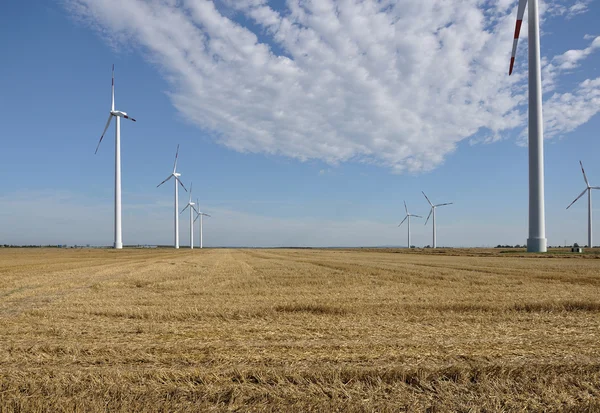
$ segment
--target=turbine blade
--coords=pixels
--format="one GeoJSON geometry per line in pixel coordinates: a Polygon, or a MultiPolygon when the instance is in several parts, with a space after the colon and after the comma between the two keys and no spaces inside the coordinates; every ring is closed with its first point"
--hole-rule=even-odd
{"type": "Polygon", "coordinates": [[[587,190],[588,192],[588,188],[586,188],[574,201],[570,204],[569,205],[566,209],[569,209],[570,205],[571,206],[586,193],[587,190]]]}
{"type": "Polygon", "coordinates": [[[200,214],[203,215],[207,217],[211,217],[211,215],[204,213],[200,214]]]}
{"type": "Polygon", "coordinates": [[[201,215],[202,214],[198,214],[194,220],[193,222],[195,223],[201,215]]]}
{"type": "Polygon", "coordinates": [[[422,192],[429,204],[433,207],[433,205],[430,201],[428,197],[427,197],[423,191],[422,192]]]}
{"type": "Polygon", "coordinates": [[[509,71],[509,76],[512,74],[515,60],[518,41],[521,27],[523,18],[524,17],[525,7],[527,3],[527,0],[519,0],[515,30],[514,35],[513,46],[511,56],[509,71]]]}
{"type": "Polygon", "coordinates": [[[179,183],[183,188],[186,192],[188,192],[186,188],[179,178],[176,177],[176,178],[179,183]]]}
{"type": "Polygon", "coordinates": [[[404,202],[405,210],[407,215],[408,215],[408,211],[407,206],[405,200],[404,202]]]}
{"type": "Polygon", "coordinates": [[[406,221],[406,219],[410,216],[408,215],[407,215],[398,226],[399,228],[402,224],[402,223],[406,221]]]}
{"type": "Polygon", "coordinates": [[[448,205],[452,205],[454,203],[444,203],[436,205],[435,204],[436,207],[448,205]]]}
{"type": "Polygon", "coordinates": [[[600,189],[600,187],[590,187],[590,189],[600,189]]]}
{"type": "Polygon", "coordinates": [[[430,210],[430,211],[429,215],[428,215],[424,225],[426,225],[433,211],[433,206],[430,210]]]}
{"type": "Polygon", "coordinates": [[[136,122],[136,119],[133,118],[128,116],[129,115],[127,115],[122,116],[126,119],[128,119],[134,122],[136,122]]]}
{"type": "Polygon", "coordinates": [[[112,76],[111,95],[111,111],[113,111],[115,110],[114,97],[114,63],[112,66],[112,76]]]}
{"type": "Polygon", "coordinates": [[[169,175],[168,177],[159,184],[158,183],[157,188],[161,186],[163,184],[169,180],[173,177],[173,175],[169,175]]]}
{"type": "Polygon", "coordinates": [[[180,212],[180,214],[184,212],[190,205],[191,204],[187,204],[184,209],[180,212]]]}
{"type": "Polygon", "coordinates": [[[109,126],[112,119],[112,113],[110,113],[106,125],[98,143],[95,153],[96,154],[102,141],[105,134],[109,126]]]}
{"type": "Polygon", "coordinates": [[[580,164],[583,175],[585,182],[588,187],[590,186],[584,169],[581,161],[580,160],[580,164]]]}
{"type": "Polygon", "coordinates": [[[424,218],[422,216],[411,214],[412,217],[424,218]]]}
{"type": "Polygon", "coordinates": [[[190,187],[189,194],[190,195],[189,199],[189,203],[193,202],[192,201],[192,189],[193,183],[190,183],[190,187]]]}
{"type": "Polygon", "coordinates": [[[176,171],[177,162],[178,158],[178,154],[179,146],[180,146],[178,143],[177,147],[175,159],[173,173],[177,172],[176,171]]]}
{"type": "Polygon", "coordinates": [[[196,213],[197,214],[199,215],[200,214],[196,208],[192,205],[191,207],[196,213]]]}

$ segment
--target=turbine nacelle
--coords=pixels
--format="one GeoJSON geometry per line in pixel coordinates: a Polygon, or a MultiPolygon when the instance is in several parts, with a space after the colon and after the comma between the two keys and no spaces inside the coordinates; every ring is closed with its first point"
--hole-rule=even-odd
{"type": "Polygon", "coordinates": [[[123,117],[123,118],[131,120],[135,122],[137,121],[133,118],[127,115],[127,113],[122,111],[113,111],[115,110],[109,112],[113,116],[123,117]]]}
{"type": "Polygon", "coordinates": [[[210,217],[211,217],[211,215],[198,211],[194,209],[196,211],[196,215],[197,214],[195,219],[194,220],[194,224],[201,216],[210,217]]]}
{"type": "Polygon", "coordinates": [[[113,117],[122,117],[131,121],[136,122],[136,119],[129,117],[126,112],[118,111],[114,110],[114,66],[113,64],[112,73],[111,99],[111,108],[108,119],[102,134],[99,140],[95,153],[97,152],[105,134],[111,122],[113,117]]]}
{"type": "MultiPolygon", "coordinates": [[[[194,210],[196,213],[196,217],[194,220],[195,223],[199,217],[200,218],[202,216],[210,217],[212,216],[203,212],[198,209],[194,208],[194,210]]],[[[199,200],[197,197],[196,205],[200,206],[199,205],[199,200]]]]}
{"type": "Polygon", "coordinates": [[[430,204],[431,208],[428,216],[425,222],[425,226],[429,220],[429,219],[436,208],[441,206],[450,205],[454,203],[449,203],[433,204],[429,199],[426,194],[422,191],[423,194],[429,204],[430,204]]]}
{"type": "Polygon", "coordinates": [[[407,206],[405,201],[404,200],[405,212],[406,210],[406,215],[402,221],[398,226],[399,228],[408,218],[412,217],[416,217],[421,218],[423,217],[415,214],[413,214],[409,213],[407,206]]]}
{"type": "Polygon", "coordinates": [[[581,161],[580,160],[580,164],[584,181],[585,181],[586,187],[582,192],[566,209],[568,209],[585,194],[589,191],[591,192],[592,189],[600,189],[600,187],[597,187],[591,186],[588,180],[583,166],[581,161]]]}
{"type": "MultiPolygon", "coordinates": [[[[194,205],[196,204],[192,201],[192,191],[193,185],[191,182],[190,186],[190,190],[188,191],[190,195],[189,201],[188,202],[184,209],[180,212],[180,214],[184,212],[186,209],[190,208],[190,211],[195,211],[194,205]]],[[[173,176],[173,175],[174,174],[170,175],[173,176]]],[[[191,218],[191,215],[190,216],[191,218]]]]}
{"type": "Polygon", "coordinates": [[[161,187],[160,186],[174,177],[176,181],[177,182],[181,185],[183,189],[187,192],[186,188],[179,178],[181,174],[176,172],[177,163],[179,146],[178,144],[177,148],[174,166],[173,171],[168,177],[159,184],[158,183],[157,187],[161,187]]]}

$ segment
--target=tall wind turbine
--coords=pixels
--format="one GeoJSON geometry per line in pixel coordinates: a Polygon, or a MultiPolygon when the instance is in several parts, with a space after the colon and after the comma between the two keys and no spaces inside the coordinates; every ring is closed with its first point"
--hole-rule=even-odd
{"type": "Polygon", "coordinates": [[[592,189],[600,189],[600,187],[596,187],[590,186],[589,182],[587,178],[581,160],[580,164],[584,180],[586,184],[586,189],[566,208],[567,210],[571,206],[587,192],[588,194],[588,247],[593,249],[592,236],[592,200],[591,193],[592,189]]]}
{"type": "Polygon", "coordinates": [[[120,143],[120,117],[136,122],[134,118],[129,117],[125,112],[115,110],[114,87],[114,63],[112,69],[111,105],[109,116],[106,125],[98,143],[95,153],[97,153],[100,145],[113,117],[115,117],[116,126],[115,135],[115,181],[114,214],[114,249],[122,249],[123,245],[122,241],[121,210],[121,166],[120,143]]]}
{"type": "MultiPolygon", "coordinates": [[[[211,217],[211,215],[202,212],[198,210],[195,210],[197,214],[196,218],[195,218],[194,222],[200,218],[199,229],[200,243],[200,247],[202,250],[203,246],[203,216],[211,217]]],[[[197,203],[196,203],[199,207],[199,203],[197,198],[197,203]]]]}
{"type": "Polygon", "coordinates": [[[428,197],[427,197],[423,191],[422,192],[426,199],[429,204],[430,204],[431,208],[430,212],[425,222],[425,226],[426,225],[431,215],[433,214],[433,220],[432,224],[433,228],[433,243],[432,247],[436,249],[436,227],[435,214],[435,210],[437,207],[454,204],[453,203],[449,203],[435,204],[437,205],[432,204],[428,197]]]}
{"type": "Polygon", "coordinates": [[[179,178],[181,174],[176,172],[177,163],[178,157],[179,144],[178,143],[176,154],[174,166],[173,171],[170,175],[157,186],[157,188],[172,178],[175,178],[174,185],[175,192],[174,199],[174,248],[177,249],[179,248],[179,231],[178,194],[178,185],[181,185],[187,193],[187,190],[179,178]]]}
{"type": "Polygon", "coordinates": [[[415,217],[422,218],[422,216],[419,216],[414,214],[410,214],[407,208],[405,200],[404,203],[406,214],[405,218],[402,221],[398,226],[399,227],[401,226],[404,221],[409,220],[407,221],[408,231],[408,244],[407,246],[410,250],[411,246],[411,242],[410,223],[410,219],[411,217],[415,217]]]}
{"type": "Polygon", "coordinates": [[[190,208],[190,221],[189,219],[190,225],[190,249],[193,249],[193,224],[194,222],[193,213],[195,209],[194,207],[195,203],[192,200],[192,184],[190,184],[189,196],[189,200],[186,206],[181,212],[182,214],[186,209],[190,208]]]}
{"type": "MultiPolygon", "coordinates": [[[[547,252],[547,240],[545,236],[544,176],[543,131],[541,75],[539,25],[538,0],[529,0],[528,17],[528,39],[529,53],[528,60],[529,72],[528,76],[529,86],[529,115],[528,130],[529,136],[528,140],[529,156],[529,237],[527,241],[527,251],[532,252],[547,252]]],[[[518,40],[527,0],[519,0],[512,52],[509,71],[509,75],[512,74],[515,59],[518,40]]]]}

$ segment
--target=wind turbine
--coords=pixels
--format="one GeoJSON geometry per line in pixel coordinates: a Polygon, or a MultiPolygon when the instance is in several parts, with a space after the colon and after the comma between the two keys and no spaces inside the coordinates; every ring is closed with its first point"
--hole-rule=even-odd
{"type": "Polygon", "coordinates": [[[120,143],[120,117],[136,122],[134,118],[129,117],[125,112],[115,110],[114,95],[114,63],[112,69],[111,105],[111,108],[106,125],[98,143],[95,153],[96,154],[113,117],[116,117],[115,144],[115,172],[114,223],[114,249],[122,249],[123,245],[122,240],[121,211],[121,166],[120,143]]]}
{"type": "Polygon", "coordinates": [[[194,220],[193,217],[193,213],[195,210],[194,205],[196,204],[192,202],[192,184],[190,184],[189,196],[189,200],[186,206],[181,212],[182,214],[189,206],[190,210],[190,249],[193,249],[193,224],[194,220]]]}
{"type": "Polygon", "coordinates": [[[410,214],[407,208],[405,200],[404,203],[406,214],[405,218],[402,221],[398,226],[399,227],[401,226],[404,221],[409,220],[407,221],[408,231],[408,246],[407,246],[410,250],[411,246],[410,225],[410,216],[415,217],[422,218],[422,216],[419,216],[414,214],[410,214]]]}
{"type": "Polygon", "coordinates": [[[580,164],[583,175],[583,177],[587,187],[566,209],[567,209],[571,206],[587,192],[588,194],[588,247],[593,249],[592,236],[592,202],[591,193],[592,189],[600,189],[600,187],[596,187],[590,186],[589,182],[587,178],[581,160],[580,164]]]}
{"type": "MultiPolygon", "coordinates": [[[[547,240],[545,236],[544,176],[543,131],[541,75],[539,25],[538,0],[529,0],[528,17],[528,55],[529,108],[528,137],[529,157],[529,237],[527,241],[527,251],[532,252],[547,252],[547,240]]],[[[515,59],[518,40],[527,0],[519,0],[512,52],[509,71],[509,75],[512,74],[515,59]]]]}
{"type": "MultiPolygon", "coordinates": [[[[200,240],[200,247],[202,250],[203,246],[203,216],[211,217],[211,215],[202,212],[195,209],[194,210],[196,211],[197,215],[195,219],[194,218],[194,222],[200,218],[199,228],[200,240]]],[[[199,203],[197,198],[197,203],[196,203],[199,207],[199,203]]]]}
{"type": "Polygon", "coordinates": [[[176,172],[177,163],[178,157],[179,144],[178,143],[176,154],[174,166],[173,171],[170,175],[157,186],[157,188],[172,178],[175,178],[174,185],[175,189],[174,204],[174,248],[177,249],[179,248],[179,232],[178,195],[178,184],[180,184],[187,193],[187,190],[179,178],[181,174],[176,172]]]}
{"type": "Polygon", "coordinates": [[[432,224],[433,228],[433,243],[432,247],[436,249],[436,227],[435,214],[435,210],[437,207],[454,204],[453,203],[449,203],[435,204],[437,205],[432,204],[428,197],[427,197],[423,191],[422,192],[429,204],[430,204],[431,208],[430,212],[425,222],[425,226],[426,225],[431,215],[433,214],[433,220],[432,224]]]}

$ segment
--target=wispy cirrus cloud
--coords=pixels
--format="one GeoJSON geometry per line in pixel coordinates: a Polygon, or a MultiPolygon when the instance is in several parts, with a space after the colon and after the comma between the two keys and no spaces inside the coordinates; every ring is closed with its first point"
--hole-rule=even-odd
{"type": "MultiPolygon", "coordinates": [[[[589,78],[587,85],[593,85],[591,90],[589,87],[582,87],[583,83],[572,92],[561,94],[554,93],[550,99],[545,101],[544,113],[547,118],[546,125],[550,126],[548,138],[560,133],[572,131],[578,126],[585,122],[599,111],[596,107],[587,108],[586,112],[591,114],[591,116],[587,116],[583,122],[564,122],[565,118],[559,114],[562,110],[566,113],[573,113],[573,103],[580,106],[589,104],[596,90],[596,84],[589,78]]],[[[583,49],[572,49],[554,57],[549,61],[545,58],[542,63],[542,76],[544,92],[553,92],[556,88],[559,77],[565,72],[569,72],[579,67],[584,60],[594,52],[600,48],[600,36],[585,36],[584,39],[591,40],[589,46],[583,49]]]]}
{"type": "MultiPolygon", "coordinates": [[[[69,13],[93,26],[115,44],[136,43],[160,66],[172,84],[171,101],[185,117],[210,133],[222,144],[238,151],[278,154],[303,160],[320,159],[333,164],[349,160],[379,164],[397,172],[430,170],[440,165],[462,140],[485,136],[492,142],[526,125],[526,75],[521,69],[509,79],[507,69],[515,17],[512,2],[472,0],[456,2],[425,2],[421,0],[375,1],[335,0],[287,0],[283,9],[263,0],[221,0],[218,7],[210,0],[64,0],[69,13]]],[[[552,136],[572,130],[595,114],[599,109],[565,118],[570,109],[589,103],[599,88],[593,80],[567,94],[554,94],[545,107],[546,121],[552,136]]],[[[572,15],[587,10],[587,1],[549,1],[548,16],[572,15]]],[[[554,63],[552,57],[545,60],[557,65],[580,64],[588,53],[565,55],[554,63]]],[[[546,92],[553,92],[557,77],[546,85],[546,92]]],[[[526,59],[522,53],[519,65],[526,59]]]]}
{"type": "Polygon", "coordinates": [[[571,5],[568,10],[568,14],[571,16],[574,16],[578,14],[584,13],[588,10],[588,6],[590,2],[590,0],[579,0],[581,1],[576,1],[575,4],[571,5]]]}
{"type": "Polygon", "coordinates": [[[583,49],[575,49],[569,50],[562,54],[563,55],[556,56],[553,60],[557,63],[557,67],[562,70],[566,70],[573,69],[579,66],[583,60],[595,51],[600,49],[600,35],[594,38],[589,46],[583,49]]]}
{"type": "Polygon", "coordinates": [[[588,79],[580,83],[573,92],[559,94],[555,93],[548,99],[544,109],[544,114],[546,118],[545,125],[545,134],[551,137],[556,136],[562,133],[569,132],[590,120],[592,116],[598,113],[600,106],[600,77],[592,80],[588,79]]]}

